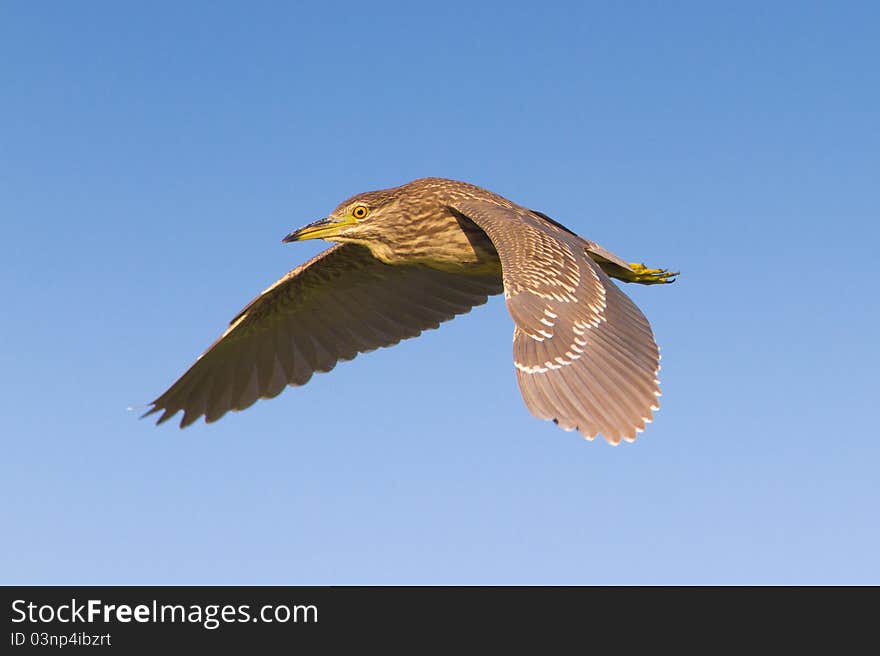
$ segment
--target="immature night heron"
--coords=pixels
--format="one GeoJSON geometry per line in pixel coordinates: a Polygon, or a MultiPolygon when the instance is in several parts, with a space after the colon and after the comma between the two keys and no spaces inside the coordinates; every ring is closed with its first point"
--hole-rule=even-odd
{"type": "Polygon", "coordinates": [[[146,414],[162,411],[158,424],[182,410],[181,428],[204,416],[211,423],[230,410],[243,410],[260,398],[274,398],[288,385],[304,385],[315,372],[325,372],[360,353],[400,342],[487,301],[487,297],[503,291],[515,325],[513,347],[517,379],[527,407],[537,417],[553,420],[566,430],[576,429],[592,440],[600,431],[609,443],[634,440],[657,408],[659,355],[649,322],[608,277],[646,284],[672,282],[673,273],[626,262],[541,213],[524,208],[492,192],[470,184],[438,178],[425,178],[391,189],[362,193],[342,203],[327,217],[289,234],[283,242],[320,238],[338,243],[285,275],[243,309],[217,341],[157,400],[146,414]]]}

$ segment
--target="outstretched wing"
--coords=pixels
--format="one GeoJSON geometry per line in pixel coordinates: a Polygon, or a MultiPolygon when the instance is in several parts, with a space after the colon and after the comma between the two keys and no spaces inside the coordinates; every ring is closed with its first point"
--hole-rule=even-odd
{"type": "Polygon", "coordinates": [[[657,408],[659,353],[648,321],[633,303],[588,256],[591,243],[528,210],[481,201],[461,201],[451,208],[483,228],[493,243],[501,260],[506,303],[514,321],[514,357],[519,388],[530,411],[540,418],[551,419],[567,430],[577,429],[590,440],[600,433],[612,444],[634,440],[657,408]]]}
{"type": "Polygon", "coordinates": [[[234,318],[227,330],[166,392],[155,400],[146,415],[161,411],[160,424],[182,410],[181,428],[187,426],[203,415],[208,423],[217,420],[228,411],[246,409],[259,398],[274,398],[288,385],[304,385],[314,373],[330,371],[338,361],[351,360],[358,353],[398,343],[487,301],[487,296],[502,292],[501,281],[497,275],[460,276],[417,265],[390,266],[374,258],[368,249],[351,243],[335,245],[293,270],[262,293],[234,318]]]}

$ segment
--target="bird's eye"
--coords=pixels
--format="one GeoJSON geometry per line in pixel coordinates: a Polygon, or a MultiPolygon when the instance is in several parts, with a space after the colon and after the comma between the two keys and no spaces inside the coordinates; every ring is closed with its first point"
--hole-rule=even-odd
{"type": "Polygon", "coordinates": [[[352,210],[352,216],[357,219],[362,219],[366,217],[369,211],[366,207],[362,205],[357,205],[352,210]]]}

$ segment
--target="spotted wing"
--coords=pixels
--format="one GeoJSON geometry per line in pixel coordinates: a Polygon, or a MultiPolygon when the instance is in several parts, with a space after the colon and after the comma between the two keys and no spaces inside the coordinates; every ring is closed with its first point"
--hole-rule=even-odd
{"type": "Polygon", "coordinates": [[[262,293],[234,318],[224,334],[163,394],[154,401],[147,415],[161,411],[160,424],[182,410],[181,428],[187,426],[203,415],[208,423],[217,420],[228,411],[246,409],[259,398],[274,398],[288,385],[304,385],[314,373],[330,371],[338,361],[352,360],[357,354],[400,342],[487,301],[487,296],[502,292],[501,282],[497,275],[460,276],[420,266],[390,266],[374,258],[367,248],[351,244],[335,245],[293,270],[262,293]]]}
{"type": "Polygon", "coordinates": [[[514,357],[518,383],[527,406],[536,417],[553,420],[567,430],[576,429],[591,440],[600,432],[611,444],[634,440],[657,408],[659,353],[649,324],[643,314],[588,255],[591,243],[530,211],[483,201],[463,201],[452,207],[485,231],[500,255],[507,306],[514,321],[514,357]]]}

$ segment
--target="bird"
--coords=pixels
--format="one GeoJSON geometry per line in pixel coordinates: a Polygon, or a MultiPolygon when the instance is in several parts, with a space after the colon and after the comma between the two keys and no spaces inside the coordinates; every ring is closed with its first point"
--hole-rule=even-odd
{"type": "Polygon", "coordinates": [[[647,318],[611,279],[648,285],[672,283],[679,273],[628,262],[549,217],[474,184],[442,178],[421,178],[397,187],[361,193],[343,201],[326,217],[286,234],[283,243],[322,239],[334,244],[270,285],[235,316],[220,337],[150,407],[143,417],[161,412],[156,423],[161,424],[182,410],[181,429],[203,417],[210,424],[232,410],[244,410],[261,398],[275,398],[285,387],[305,385],[315,372],[328,372],[340,361],[417,336],[503,292],[514,325],[513,354],[516,379],[525,404],[532,414],[591,440],[600,434],[612,445],[635,440],[659,407],[659,350],[647,318]]]}

